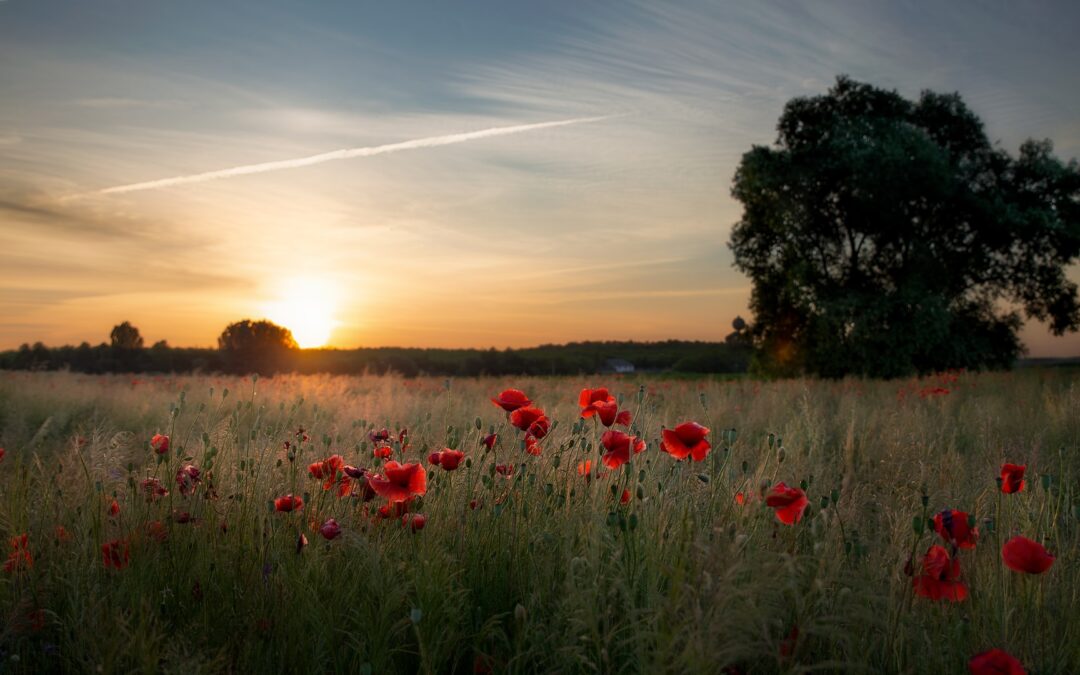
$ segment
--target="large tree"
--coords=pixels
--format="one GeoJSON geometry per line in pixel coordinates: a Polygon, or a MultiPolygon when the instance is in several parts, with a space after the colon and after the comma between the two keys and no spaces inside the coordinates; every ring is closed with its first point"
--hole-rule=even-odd
{"type": "Polygon", "coordinates": [[[1008,367],[1023,350],[1017,335],[1024,316],[1046,322],[1057,336],[1080,327],[1077,285],[1066,277],[1066,267],[1080,256],[1080,170],[1075,160],[1065,164],[1053,156],[1051,141],[1026,141],[1015,158],[989,141],[980,120],[957,95],[924,91],[916,102],[896,93],[841,77],[827,95],[789,100],[779,121],[776,147],[755,146],[743,156],[734,179],[733,194],[745,207],[729,241],[737,267],[751,277],[757,364],[764,370],[783,373],[805,372],[832,377],[853,374],[888,377],[955,367],[1008,367]]]}
{"type": "Polygon", "coordinates": [[[299,347],[289,330],[266,320],[253,321],[246,319],[228,325],[218,338],[218,345],[230,370],[245,373],[249,372],[270,373],[289,368],[291,358],[299,347]]]}
{"type": "Polygon", "coordinates": [[[124,322],[113,327],[110,333],[110,343],[113,348],[121,350],[133,350],[142,349],[144,345],[144,341],[138,329],[128,321],[124,322]]]}

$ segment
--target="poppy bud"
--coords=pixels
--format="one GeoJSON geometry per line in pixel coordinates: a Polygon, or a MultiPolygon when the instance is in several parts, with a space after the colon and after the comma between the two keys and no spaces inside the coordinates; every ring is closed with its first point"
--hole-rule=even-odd
{"type": "Polygon", "coordinates": [[[300,533],[296,545],[296,553],[299,554],[301,553],[304,547],[308,545],[308,540],[306,536],[302,533],[300,533]]]}

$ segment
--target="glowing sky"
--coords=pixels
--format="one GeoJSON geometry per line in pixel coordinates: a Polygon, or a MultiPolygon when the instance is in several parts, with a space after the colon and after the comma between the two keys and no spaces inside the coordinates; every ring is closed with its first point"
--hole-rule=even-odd
{"type": "MultiPolygon", "coordinates": [[[[1011,152],[1028,136],[1052,138],[1059,157],[1080,157],[1080,42],[1074,38],[1080,15],[1077,3],[1012,3],[594,2],[179,2],[0,0],[0,349],[38,340],[51,344],[105,341],[112,325],[130,319],[149,342],[211,346],[226,323],[246,317],[278,319],[315,344],[326,333],[332,346],[519,346],[587,339],[722,339],[736,314],[747,316],[749,281],[732,268],[726,238],[741,209],[728,193],[735,165],[752,144],[772,143],[777,118],[788,98],[825,92],[839,72],[915,96],[921,88],[959,92],[1011,152]],[[107,188],[242,166],[489,129],[596,116],[608,119],[134,192],[99,194],[107,188]]],[[[1022,335],[1034,355],[1080,355],[1077,335],[1055,338],[1035,324],[1022,335]]]]}

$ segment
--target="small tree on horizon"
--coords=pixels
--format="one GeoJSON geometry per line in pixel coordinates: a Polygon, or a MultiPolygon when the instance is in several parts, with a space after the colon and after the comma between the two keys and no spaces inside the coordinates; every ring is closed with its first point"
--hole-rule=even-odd
{"type": "Polygon", "coordinates": [[[125,321],[115,326],[110,333],[110,344],[114,349],[127,350],[135,350],[142,349],[144,345],[144,341],[138,329],[128,321],[125,321]]]}
{"type": "Polygon", "coordinates": [[[982,123],[957,95],[924,91],[917,101],[842,76],[826,95],[789,100],[780,119],[775,147],[756,146],[742,156],[731,190],[745,210],[729,237],[736,267],[752,278],[753,336],[758,370],[780,374],[809,373],[833,378],[848,375],[893,377],[957,367],[1008,368],[1023,349],[1018,337],[1023,317],[1046,322],[1056,336],[1080,327],[1077,286],[1064,271],[1080,254],[1080,166],[1055,158],[1050,141],[1026,141],[1015,158],[989,141],[982,123]]]}
{"type": "Polygon", "coordinates": [[[247,319],[228,324],[218,339],[218,348],[222,352],[228,368],[234,372],[245,373],[254,372],[262,374],[271,374],[287,368],[291,365],[291,358],[298,350],[298,346],[290,330],[267,320],[254,321],[247,319]]]}

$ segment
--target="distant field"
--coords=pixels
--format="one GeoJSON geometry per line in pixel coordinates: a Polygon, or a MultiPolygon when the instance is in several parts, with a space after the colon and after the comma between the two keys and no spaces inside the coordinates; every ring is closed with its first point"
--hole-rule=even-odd
{"type": "Polygon", "coordinates": [[[1031,673],[1080,673],[1080,371],[1033,368],[1006,374],[952,374],[907,381],[641,380],[628,376],[452,380],[306,375],[268,378],[115,376],[0,371],[0,526],[7,563],[0,577],[0,670],[106,672],[454,672],[745,673],[848,672],[963,673],[972,655],[997,647],[1017,657],[1031,673]],[[628,431],[648,443],[614,471],[604,466],[600,415],[580,420],[579,392],[606,386],[634,419],[628,431]],[[313,464],[338,454],[346,465],[389,479],[384,462],[420,463],[426,474],[426,494],[390,509],[384,491],[365,502],[370,477],[313,464]],[[510,386],[524,391],[553,423],[528,453],[523,435],[489,399],[510,386]],[[690,420],[706,426],[711,450],[701,462],[679,461],[659,449],[662,431],[690,420]],[[1044,545],[1057,558],[1042,574],[1019,573],[1002,564],[1002,544],[1017,534],[1044,545]],[[809,505],[795,525],[782,524],[764,497],[778,481],[804,489],[809,505]],[[974,547],[958,547],[967,515],[947,514],[954,541],[945,541],[927,521],[948,508],[970,514],[974,547]],[[1003,495],[997,481],[1003,462],[1027,465],[1023,491],[1003,495]],[[450,446],[465,453],[456,471],[433,464],[428,455],[450,446]],[[290,493],[304,500],[300,510],[276,512],[273,500],[290,493]],[[170,451],[158,456],[150,444],[156,433],[170,437],[170,451]],[[923,559],[934,544],[942,545],[948,564],[923,559]],[[333,517],[341,534],[328,541],[319,531],[333,517]],[[921,590],[946,588],[936,600],[914,593],[913,577],[921,590]],[[156,476],[162,489],[154,499],[141,483],[156,476]],[[373,449],[389,444],[390,458],[373,458],[373,449]],[[498,435],[491,451],[481,440],[498,435]]]}

